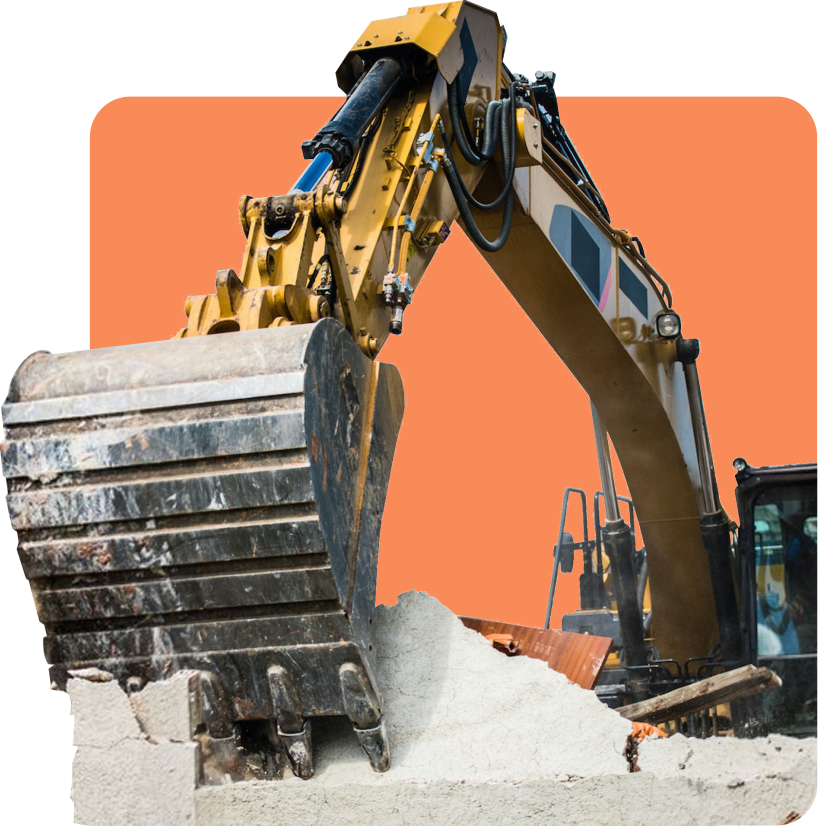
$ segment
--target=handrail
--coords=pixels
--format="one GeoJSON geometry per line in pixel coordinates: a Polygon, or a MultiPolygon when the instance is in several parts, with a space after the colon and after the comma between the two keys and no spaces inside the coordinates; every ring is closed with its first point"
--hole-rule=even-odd
{"type": "Polygon", "coordinates": [[[577,488],[568,487],[564,492],[558,540],[554,550],[554,559],[544,628],[549,630],[558,573],[559,557],[559,548],[562,543],[570,493],[576,493],[580,495],[582,503],[584,542],[588,543],[587,504],[585,492],[577,488]]]}

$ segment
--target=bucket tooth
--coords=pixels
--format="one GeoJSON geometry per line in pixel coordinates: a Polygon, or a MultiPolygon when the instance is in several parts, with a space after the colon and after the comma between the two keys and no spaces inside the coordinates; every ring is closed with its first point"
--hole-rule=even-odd
{"type": "Polygon", "coordinates": [[[314,773],[311,727],[310,721],[304,719],[301,706],[289,672],[277,664],[268,668],[267,675],[271,692],[274,714],[277,724],[277,733],[289,759],[294,773],[302,779],[309,779],[314,773]]]}
{"type": "Polygon", "coordinates": [[[347,715],[352,721],[360,743],[367,755],[374,771],[383,772],[389,768],[390,758],[385,722],[382,716],[379,700],[363,669],[354,663],[348,662],[342,665],[339,671],[344,708],[347,715]]]}
{"type": "Polygon", "coordinates": [[[312,740],[311,731],[311,722],[308,720],[303,723],[303,729],[293,732],[285,732],[279,727],[277,731],[291,764],[294,774],[302,779],[310,779],[314,773],[312,740]]]}
{"type": "Polygon", "coordinates": [[[302,730],[304,725],[304,719],[290,675],[285,669],[275,664],[268,669],[267,674],[271,691],[274,717],[280,730],[296,733],[302,730]]]}
{"type": "Polygon", "coordinates": [[[364,728],[369,728],[375,725],[381,717],[378,699],[362,668],[354,663],[348,662],[343,664],[339,670],[343,702],[346,713],[356,726],[364,728]]]}
{"type": "Polygon", "coordinates": [[[382,718],[375,727],[368,729],[362,729],[355,726],[355,731],[361,745],[368,757],[372,769],[377,772],[384,772],[388,770],[391,762],[385,722],[382,718]]]}
{"type": "Polygon", "coordinates": [[[273,724],[268,721],[246,721],[235,725],[230,733],[224,736],[217,736],[208,729],[196,734],[195,739],[200,743],[200,784],[205,785],[221,785],[238,782],[257,780],[282,780],[289,762],[283,745],[273,724]]]}
{"type": "Polygon", "coordinates": [[[228,738],[235,724],[272,720],[300,776],[310,774],[309,718],[349,714],[362,732],[380,728],[382,706],[375,676],[374,600],[380,523],[403,407],[401,379],[393,366],[369,361],[335,319],[314,323],[59,355],[36,353],[19,368],[2,411],[6,435],[1,454],[12,524],[18,533],[20,558],[46,632],[44,646],[53,682],[64,689],[69,670],[94,667],[111,673],[122,684],[163,679],[184,668],[206,672],[204,684],[207,723],[214,739],[228,738]],[[288,687],[280,698],[275,684],[284,673],[288,687]]]}
{"type": "Polygon", "coordinates": [[[216,739],[223,739],[233,736],[232,713],[230,703],[218,678],[211,672],[203,671],[200,678],[202,698],[203,715],[209,734],[216,739]]]}

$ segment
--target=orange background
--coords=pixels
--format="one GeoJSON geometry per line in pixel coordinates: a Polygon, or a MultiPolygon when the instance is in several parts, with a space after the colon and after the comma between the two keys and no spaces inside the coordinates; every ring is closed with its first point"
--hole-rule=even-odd
{"type": "MultiPolygon", "coordinates": [[[[732,460],[740,454],[755,465],[816,460],[816,161],[816,129],[807,111],[788,99],[581,98],[561,100],[561,118],[608,204],[613,223],[639,236],[652,263],[671,285],[686,336],[701,339],[700,371],[717,473],[725,506],[735,517],[732,460]]],[[[378,600],[390,604],[406,589],[426,590],[458,613],[542,626],[563,491],[570,484],[592,493],[599,485],[588,398],[458,227],[437,255],[406,315],[404,336],[390,338],[379,357],[400,367],[408,399],[383,522],[378,583],[378,600]],[[469,282],[468,317],[457,303],[463,278],[469,282]]],[[[103,108],[91,131],[91,347],[167,339],[186,323],[183,309],[187,295],[213,292],[216,270],[240,265],[245,241],[236,212],[240,195],[265,196],[287,192],[305,166],[299,147],[337,110],[339,98],[122,98],[103,108]]],[[[553,623],[578,606],[579,557],[572,575],[560,575],[553,623]]],[[[567,526],[578,539],[582,527],[576,510],[567,526]]]]}

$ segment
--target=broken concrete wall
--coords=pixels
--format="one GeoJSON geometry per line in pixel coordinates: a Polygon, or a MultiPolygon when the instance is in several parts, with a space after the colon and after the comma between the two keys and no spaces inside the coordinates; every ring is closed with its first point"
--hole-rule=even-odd
{"type": "Polygon", "coordinates": [[[73,765],[72,794],[75,822],[87,826],[192,826],[195,822],[195,794],[199,773],[199,745],[191,740],[195,728],[198,697],[198,675],[183,671],[163,684],[148,685],[143,692],[129,696],[103,672],[90,670],[70,680],[68,686],[74,720],[74,745],[78,746],[73,765]]]}
{"type": "Polygon", "coordinates": [[[374,774],[347,720],[318,720],[314,729],[316,776],[307,782],[291,776],[277,782],[247,782],[195,788],[202,776],[192,735],[202,718],[196,680],[185,674],[127,697],[116,685],[74,680],[70,685],[80,747],[75,764],[74,793],[77,822],[90,826],[121,824],[221,826],[359,826],[363,823],[498,826],[523,823],[609,824],[652,824],[671,818],[674,824],[772,824],[808,809],[815,791],[815,741],[776,737],[750,741],[722,737],[699,741],[678,736],[639,745],[639,772],[631,773],[623,751],[632,725],[539,660],[505,657],[434,599],[412,592],[402,596],[395,607],[378,607],[379,685],[385,699],[393,766],[386,774],[374,774]]]}

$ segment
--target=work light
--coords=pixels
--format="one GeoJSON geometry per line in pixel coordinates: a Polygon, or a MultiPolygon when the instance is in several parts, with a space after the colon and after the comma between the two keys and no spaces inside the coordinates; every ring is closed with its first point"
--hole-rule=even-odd
{"type": "Polygon", "coordinates": [[[658,335],[662,338],[668,339],[677,338],[681,332],[681,321],[679,315],[671,311],[658,314],[656,321],[656,330],[658,335]]]}

